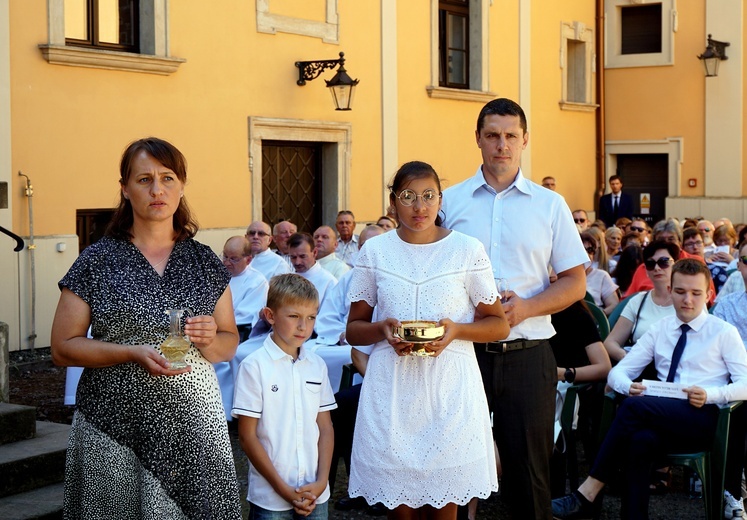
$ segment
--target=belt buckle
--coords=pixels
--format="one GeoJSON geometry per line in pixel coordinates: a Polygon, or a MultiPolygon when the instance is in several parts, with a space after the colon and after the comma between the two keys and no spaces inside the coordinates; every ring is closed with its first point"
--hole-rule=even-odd
{"type": "Polygon", "coordinates": [[[485,342],[485,352],[492,354],[505,354],[507,351],[507,342],[485,342]]]}

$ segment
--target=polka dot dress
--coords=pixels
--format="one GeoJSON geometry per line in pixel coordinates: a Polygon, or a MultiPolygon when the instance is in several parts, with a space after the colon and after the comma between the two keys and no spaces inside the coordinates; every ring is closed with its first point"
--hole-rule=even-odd
{"type": "MultiPolygon", "coordinates": [[[[172,377],[154,377],[134,362],[84,371],[77,389],[77,404],[68,447],[65,487],[65,518],[170,519],[186,518],[213,519],[241,519],[236,474],[219,389],[213,366],[193,346],[186,357],[192,372],[172,377]]],[[[105,237],[83,252],[60,283],[80,297],[91,307],[92,337],[102,341],[130,345],[150,344],[157,349],[169,331],[167,308],[189,308],[197,315],[211,315],[231,276],[208,247],[191,240],[177,243],[169,259],[163,277],[159,276],[135,246],[128,242],[105,237]]]]}

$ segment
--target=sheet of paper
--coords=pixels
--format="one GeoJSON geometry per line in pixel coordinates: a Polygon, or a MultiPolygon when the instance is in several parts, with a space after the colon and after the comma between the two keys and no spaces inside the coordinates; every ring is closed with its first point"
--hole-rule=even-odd
{"type": "Polygon", "coordinates": [[[644,380],[640,381],[646,388],[642,395],[683,399],[688,399],[688,394],[682,391],[687,385],[676,383],[671,383],[654,380],[644,380]]]}

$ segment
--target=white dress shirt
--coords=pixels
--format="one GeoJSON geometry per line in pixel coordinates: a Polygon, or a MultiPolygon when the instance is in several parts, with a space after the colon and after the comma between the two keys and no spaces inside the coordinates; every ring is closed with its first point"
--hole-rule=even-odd
{"type": "Polygon", "coordinates": [[[320,307],[315,324],[315,330],[317,334],[316,343],[326,345],[338,345],[341,335],[346,331],[347,321],[349,315],[351,304],[350,300],[347,298],[347,294],[352,276],[352,270],[349,270],[339,279],[337,284],[327,292],[324,302],[320,307]]]}
{"type": "Polygon", "coordinates": [[[313,266],[308,271],[301,273],[297,273],[314,284],[319,294],[320,307],[324,303],[326,292],[337,284],[337,280],[334,276],[320,266],[319,262],[315,262],[313,266]]]}
{"type": "MultiPolygon", "coordinates": [[[[580,265],[587,267],[590,259],[584,248],[570,210],[565,201],[560,195],[527,180],[519,170],[513,183],[499,194],[486,183],[481,166],[474,176],[444,191],[442,209],[444,216],[444,227],[456,230],[476,238],[482,242],[490,258],[495,279],[508,278],[510,288],[520,297],[526,299],[541,293],[550,286],[548,266],[559,273],[580,265]]],[[[511,329],[508,339],[548,339],[555,333],[548,315],[526,319],[511,329]]]]}
{"type": "Polygon", "coordinates": [[[262,273],[265,278],[269,281],[273,276],[293,272],[292,268],[287,261],[284,260],[282,256],[278,255],[273,251],[268,249],[254,256],[250,264],[253,268],[262,273]]]}
{"type": "MultiPolygon", "coordinates": [[[[317,418],[319,413],[333,410],[337,407],[327,375],[326,363],[318,356],[301,347],[296,361],[286,353],[268,336],[260,349],[251,354],[241,363],[237,380],[232,414],[235,418],[241,415],[258,418],[257,433],[259,440],[283,481],[290,486],[299,487],[316,481],[319,461],[318,445],[319,437],[317,418]]],[[[292,505],[275,492],[267,480],[250,464],[248,500],[265,509],[280,511],[292,509],[292,505]]],[[[330,492],[328,484],[317,502],[322,503],[329,499],[330,492]]]]}
{"type": "Polygon", "coordinates": [[[267,295],[269,284],[264,276],[249,264],[244,271],[238,275],[231,277],[229,284],[231,290],[235,319],[237,325],[244,325],[251,324],[253,327],[259,319],[259,311],[266,305],[267,295]]]}
{"type": "Polygon", "coordinates": [[[336,250],[337,256],[349,266],[353,267],[358,253],[359,247],[358,245],[359,241],[358,235],[353,235],[350,241],[344,242],[338,238],[336,250]]]}
{"type": "MultiPolygon", "coordinates": [[[[689,322],[691,329],[687,334],[687,341],[673,382],[691,386],[699,386],[707,392],[706,404],[722,404],[730,401],[747,399],[747,353],[735,327],[705,312],[689,322]]],[[[633,378],[638,377],[653,359],[659,380],[666,381],[675,345],[680,337],[682,321],[675,315],[663,318],[638,340],[628,354],[608,373],[608,385],[616,391],[628,395],[633,378]]]]}
{"type": "Polygon", "coordinates": [[[329,272],[338,280],[347,272],[352,268],[337,257],[336,253],[332,253],[322,258],[316,260],[323,268],[329,272]]]}

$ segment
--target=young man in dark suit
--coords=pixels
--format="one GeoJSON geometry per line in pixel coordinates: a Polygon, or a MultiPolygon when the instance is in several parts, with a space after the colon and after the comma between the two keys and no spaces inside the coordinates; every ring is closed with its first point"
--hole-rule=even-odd
{"type": "Polygon", "coordinates": [[[624,217],[632,219],[634,209],[633,200],[631,196],[622,192],[623,185],[619,176],[614,175],[610,177],[609,182],[611,193],[604,195],[600,198],[599,209],[599,218],[604,222],[607,227],[613,226],[618,219],[624,217]]]}

